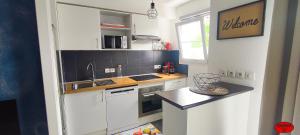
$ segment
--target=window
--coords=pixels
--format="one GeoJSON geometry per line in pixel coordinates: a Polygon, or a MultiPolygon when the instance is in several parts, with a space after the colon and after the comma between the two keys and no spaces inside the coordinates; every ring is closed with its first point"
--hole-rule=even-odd
{"type": "Polygon", "coordinates": [[[206,62],[207,60],[208,55],[209,41],[210,17],[209,12],[205,12],[205,13],[195,15],[182,19],[181,22],[177,23],[176,28],[177,26],[177,32],[180,49],[181,55],[181,60],[185,61],[202,62],[206,62]]]}

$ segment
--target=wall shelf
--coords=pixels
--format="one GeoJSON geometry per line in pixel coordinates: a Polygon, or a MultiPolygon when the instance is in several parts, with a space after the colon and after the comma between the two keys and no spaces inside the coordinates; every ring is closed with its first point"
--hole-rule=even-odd
{"type": "Polygon", "coordinates": [[[126,49],[122,48],[124,49],[120,48],[116,48],[114,49],[111,48],[107,49],[102,49],[102,51],[127,51],[132,49],[126,49]]]}
{"type": "MultiPolygon", "coordinates": [[[[107,49],[101,48],[104,50],[126,50],[131,49],[131,26],[131,14],[126,14],[118,12],[109,11],[105,11],[101,10],[100,13],[101,22],[100,20],[101,33],[102,39],[103,39],[105,35],[122,36],[127,36],[127,48],[125,49],[117,48],[113,48],[107,49]]],[[[102,42],[103,45],[102,46],[106,43],[102,42]]]]}

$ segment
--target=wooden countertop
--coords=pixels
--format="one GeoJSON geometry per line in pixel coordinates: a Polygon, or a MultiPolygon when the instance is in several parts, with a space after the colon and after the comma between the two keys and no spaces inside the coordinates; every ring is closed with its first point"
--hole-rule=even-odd
{"type": "Polygon", "coordinates": [[[137,81],[138,84],[143,84],[152,83],[164,81],[178,79],[187,77],[186,75],[177,73],[175,74],[156,74],[156,76],[162,77],[160,78],[154,79],[141,81],[137,81]]]}
{"type": "Polygon", "coordinates": [[[92,91],[109,89],[121,87],[132,86],[142,84],[152,83],[164,81],[178,79],[187,77],[186,75],[177,73],[175,74],[154,74],[160,77],[162,78],[142,81],[136,81],[128,77],[124,77],[118,78],[118,77],[95,80],[98,81],[110,79],[115,82],[115,84],[100,86],[90,87],[73,90],[72,85],[76,83],[78,84],[89,83],[91,83],[87,81],[77,82],[72,82],[66,83],[64,84],[66,89],[64,94],[72,94],[76,93],[92,91]]]}

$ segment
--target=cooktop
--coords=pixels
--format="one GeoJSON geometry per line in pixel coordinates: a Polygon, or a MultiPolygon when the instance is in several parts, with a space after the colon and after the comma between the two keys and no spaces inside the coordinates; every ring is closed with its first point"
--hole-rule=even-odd
{"type": "Polygon", "coordinates": [[[153,79],[161,78],[161,77],[154,75],[139,75],[141,76],[136,76],[128,77],[136,81],[150,80],[153,79]]]}

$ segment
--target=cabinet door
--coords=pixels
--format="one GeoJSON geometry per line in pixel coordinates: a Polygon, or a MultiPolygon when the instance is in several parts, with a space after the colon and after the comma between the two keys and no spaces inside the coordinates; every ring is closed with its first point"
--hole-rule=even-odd
{"type": "Polygon", "coordinates": [[[65,111],[66,126],[67,134],[70,135],[83,135],[95,133],[104,133],[101,131],[105,131],[107,127],[106,116],[106,103],[104,90],[99,91],[87,92],[86,92],[74,94],[66,94],[64,99],[65,103],[64,107],[65,111]]]}
{"type": "Polygon", "coordinates": [[[101,41],[100,24],[100,10],[91,8],[75,6],[71,5],[59,4],[57,5],[58,13],[58,24],[59,42],[60,50],[97,50],[101,49],[101,41]]]}
{"type": "Polygon", "coordinates": [[[149,19],[146,15],[132,14],[132,22],[133,34],[136,35],[150,35],[159,36],[159,32],[158,23],[157,19],[149,19]]]}
{"type": "Polygon", "coordinates": [[[170,80],[165,82],[165,91],[167,91],[179,89],[185,87],[186,87],[187,83],[186,85],[186,78],[181,78],[183,79],[170,80]]]}

